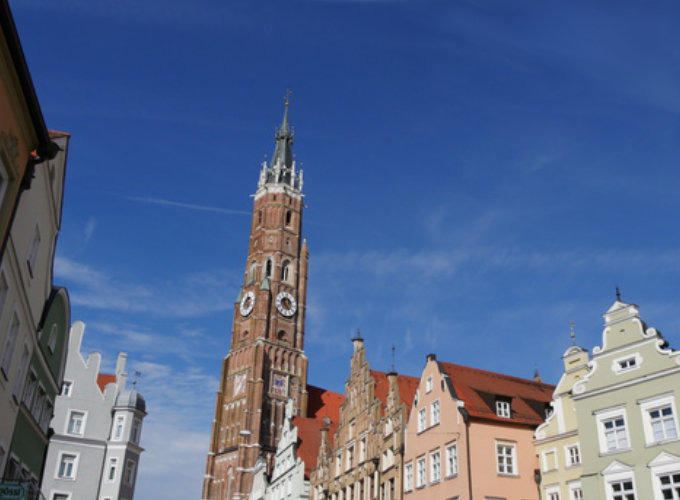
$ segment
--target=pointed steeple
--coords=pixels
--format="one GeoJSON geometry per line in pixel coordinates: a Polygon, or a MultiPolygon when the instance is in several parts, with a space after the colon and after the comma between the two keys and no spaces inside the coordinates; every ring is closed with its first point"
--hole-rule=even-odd
{"type": "Polygon", "coordinates": [[[284,112],[282,121],[275,134],[275,148],[270,162],[264,161],[262,164],[262,168],[258,185],[258,192],[268,186],[286,187],[291,188],[297,193],[301,193],[303,181],[301,169],[297,171],[292,151],[292,147],[294,136],[294,132],[289,123],[289,109],[290,105],[289,98],[291,94],[290,90],[287,90],[284,100],[284,112]]]}

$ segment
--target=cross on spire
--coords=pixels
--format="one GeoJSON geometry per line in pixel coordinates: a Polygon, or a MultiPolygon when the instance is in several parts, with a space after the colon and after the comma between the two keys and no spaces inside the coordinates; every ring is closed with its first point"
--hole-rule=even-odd
{"type": "Polygon", "coordinates": [[[620,290],[618,284],[616,287],[616,299],[617,301],[621,301],[621,295],[620,290]]]}
{"type": "Polygon", "coordinates": [[[574,322],[570,322],[569,327],[570,325],[570,336],[572,341],[572,345],[576,345],[575,340],[575,329],[574,331],[575,324],[574,322]]]}

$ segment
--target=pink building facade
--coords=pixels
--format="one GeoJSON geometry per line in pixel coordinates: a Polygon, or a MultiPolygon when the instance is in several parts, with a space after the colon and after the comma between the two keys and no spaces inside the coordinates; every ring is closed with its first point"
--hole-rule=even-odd
{"type": "Polygon", "coordinates": [[[538,466],[533,445],[533,431],[545,419],[554,387],[543,383],[438,361],[434,355],[429,355],[416,394],[406,429],[403,480],[403,500],[538,500],[539,494],[536,473],[538,466]]]}

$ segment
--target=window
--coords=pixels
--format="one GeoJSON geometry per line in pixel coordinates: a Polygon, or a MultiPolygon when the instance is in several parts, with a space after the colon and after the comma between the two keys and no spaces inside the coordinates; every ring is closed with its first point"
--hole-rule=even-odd
{"type": "Polygon", "coordinates": [[[580,450],[579,445],[575,443],[575,445],[568,446],[565,448],[566,460],[567,467],[570,467],[581,464],[580,450]]]}
{"type": "Polygon", "coordinates": [[[638,353],[634,354],[634,355],[616,359],[612,361],[611,369],[617,374],[618,374],[634,370],[640,367],[642,359],[638,353]]]}
{"type": "Polygon", "coordinates": [[[58,327],[55,323],[51,328],[49,336],[47,345],[50,352],[50,353],[54,353],[56,346],[57,339],[58,335],[58,327]]]}
{"type": "Polygon", "coordinates": [[[604,435],[606,446],[606,451],[610,451],[628,448],[628,442],[624,416],[618,416],[613,418],[607,419],[602,421],[602,425],[604,430],[604,435]]]}
{"type": "Polygon", "coordinates": [[[288,281],[289,279],[289,272],[290,262],[287,260],[283,262],[281,270],[281,277],[282,281],[288,281]]]}
{"type": "Polygon", "coordinates": [[[555,470],[557,469],[557,456],[556,452],[553,448],[552,450],[547,450],[542,453],[543,467],[544,472],[555,470]]]}
{"type": "Polygon", "coordinates": [[[354,444],[352,444],[347,448],[346,461],[346,469],[349,470],[352,468],[354,460],[354,444]]]}
{"type": "Polygon", "coordinates": [[[418,432],[422,432],[426,427],[426,408],[421,408],[418,413],[418,432]]]}
{"type": "Polygon", "coordinates": [[[133,484],[134,480],[135,469],[136,463],[132,460],[127,460],[124,473],[124,483],[131,486],[133,484]]]}
{"type": "Polygon", "coordinates": [[[33,278],[36,266],[37,258],[39,250],[41,240],[39,228],[36,223],[33,239],[27,257],[27,265],[30,277],[33,278]]]}
{"type": "Polygon", "coordinates": [[[51,418],[52,420],[54,407],[52,401],[45,397],[44,411],[43,411],[39,421],[39,425],[44,432],[47,432],[51,418]]]}
{"type": "Polygon", "coordinates": [[[257,267],[257,263],[256,261],[252,261],[249,268],[248,277],[248,282],[251,283],[255,281],[256,277],[257,267]]]}
{"type": "Polygon", "coordinates": [[[9,330],[4,349],[2,360],[0,364],[0,368],[6,380],[8,379],[11,362],[16,341],[20,327],[20,322],[16,310],[13,314],[12,321],[9,330]]]}
{"type": "Polygon", "coordinates": [[[569,500],[584,500],[580,482],[573,484],[569,485],[569,493],[570,495],[569,500]]]}
{"type": "Polygon", "coordinates": [[[118,459],[112,456],[109,460],[108,470],[107,475],[106,477],[108,482],[112,482],[115,481],[117,470],[118,463],[118,459]]]}
{"type": "Polygon", "coordinates": [[[131,436],[130,440],[134,443],[138,445],[140,436],[141,430],[141,421],[138,417],[133,420],[133,423],[131,431],[131,436]]]}
{"type": "Polygon", "coordinates": [[[340,451],[336,456],[336,476],[338,476],[341,474],[342,470],[342,465],[341,467],[342,461],[342,455],[340,451]]]}
{"type": "Polygon", "coordinates": [[[120,415],[116,417],[114,427],[113,440],[118,441],[122,440],[122,438],[124,427],[125,417],[120,415]]]}
{"type": "Polygon", "coordinates": [[[433,381],[431,376],[429,376],[426,381],[426,393],[430,393],[432,390],[433,385],[433,381]]]}
{"type": "Polygon", "coordinates": [[[635,494],[634,487],[632,479],[625,479],[623,480],[613,481],[609,483],[610,492],[612,500],[635,500],[635,494]]]}
{"type": "Polygon", "coordinates": [[[431,408],[431,425],[436,425],[440,423],[440,402],[437,400],[432,403],[431,408]]]}
{"type": "Polygon", "coordinates": [[[272,263],[271,259],[267,259],[265,269],[265,278],[271,278],[272,272],[272,263]]]}
{"type": "Polygon", "coordinates": [[[366,459],[366,455],[367,449],[366,450],[367,440],[366,436],[362,436],[360,440],[359,457],[360,462],[364,462],[366,459]]]}
{"type": "Polygon", "coordinates": [[[73,382],[71,381],[67,381],[65,380],[62,385],[61,395],[66,397],[70,397],[72,392],[73,382]]]}
{"type": "Polygon", "coordinates": [[[546,499],[549,500],[560,500],[559,487],[550,487],[546,489],[546,499]]]}
{"type": "Polygon", "coordinates": [[[430,482],[433,483],[439,482],[441,479],[441,464],[440,453],[437,449],[437,451],[430,453],[430,482]]]}
{"type": "Polygon", "coordinates": [[[416,487],[420,488],[424,486],[425,484],[426,465],[426,461],[425,457],[422,457],[417,460],[417,466],[416,487]]]}
{"type": "Polygon", "coordinates": [[[4,271],[0,275],[0,316],[4,309],[4,307],[8,294],[8,285],[4,271]]]}
{"type": "Polygon", "coordinates": [[[458,472],[457,444],[453,443],[446,446],[446,476],[451,477],[457,474],[458,472]]]}
{"type": "Polygon", "coordinates": [[[52,497],[52,500],[70,500],[70,498],[69,494],[65,493],[54,493],[52,497]]]}
{"type": "Polygon", "coordinates": [[[673,472],[675,473],[663,474],[658,477],[660,486],[661,496],[663,499],[674,500],[680,500],[680,472],[673,472]]]}
{"type": "Polygon", "coordinates": [[[76,466],[77,456],[75,455],[63,453],[60,460],[57,473],[57,477],[63,479],[75,479],[76,475],[76,466]]]}
{"type": "Polygon", "coordinates": [[[405,466],[404,485],[404,490],[407,491],[411,491],[413,488],[413,465],[414,464],[410,463],[405,466]]]}
{"type": "Polygon", "coordinates": [[[17,404],[21,398],[21,394],[26,377],[25,374],[28,366],[29,358],[29,351],[27,346],[24,346],[18,368],[14,379],[12,394],[17,404]]]}
{"type": "Polygon", "coordinates": [[[517,469],[515,465],[516,459],[516,452],[514,444],[504,443],[496,443],[497,472],[500,474],[511,475],[517,475],[517,469]]]}
{"type": "Polygon", "coordinates": [[[637,402],[640,404],[643,418],[643,424],[646,443],[649,445],[665,441],[678,439],[678,426],[675,408],[675,399],[672,393],[651,398],[637,402]]]}
{"type": "Polygon", "coordinates": [[[24,405],[28,408],[29,412],[33,412],[33,407],[36,390],[38,386],[38,381],[35,372],[31,371],[28,376],[28,379],[24,389],[23,399],[24,405]]]}
{"type": "Polygon", "coordinates": [[[85,412],[79,411],[71,411],[70,413],[67,430],[67,434],[82,436],[84,431],[85,412]]]}
{"type": "Polygon", "coordinates": [[[496,399],[496,415],[505,418],[511,418],[511,405],[509,400],[505,399],[496,399]]]}
{"type": "Polygon", "coordinates": [[[285,222],[286,226],[290,225],[292,217],[291,211],[287,209],[285,217],[285,222]]]}

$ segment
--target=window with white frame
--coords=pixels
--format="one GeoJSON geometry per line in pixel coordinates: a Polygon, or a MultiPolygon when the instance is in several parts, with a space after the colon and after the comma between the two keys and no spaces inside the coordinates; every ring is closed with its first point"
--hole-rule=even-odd
{"type": "Polygon", "coordinates": [[[27,265],[30,277],[33,278],[34,274],[36,268],[37,258],[39,251],[41,239],[38,223],[35,226],[33,239],[31,243],[27,257],[27,265]]]}
{"type": "Polygon", "coordinates": [[[69,416],[67,431],[67,434],[82,436],[84,431],[85,415],[84,411],[71,410],[69,416]]]}
{"type": "Polygon", "coordinates": [[[657,479],[661,496],[665,500],[680,500],[680,471],[657,475],[657,479]]]}
{"type": "Polygon", "coordinates": [[[61,395],[66,397],[70,397],[73,385],[73,382],[71,381],[64,380],[62,386],[61,395]]]}
{"type": "Polygon", "coordinates": [[[580,481],[568,483],[569,493],[569,500],[583,500],[583,495],[580,481]]]}
{"type": "Polygon", "coordinates": [[[360,438],[359,449],[359,458],[360,462],[364,462],[366,460],[367,456],[366,457],[367,451],[367,439],[366,435],[364,435],[360,438]]]}
{"type": "Polygon", "coordinates": [[[636,369],[640,367],[642,359],[638,353],[633,354],[635,355],[631,355],[621,358],[614,359],[611,366],[612,370],[617,374],[628,372],[636,369]]]}
{"type": "Polygon", "coordinates": [[[425,430],[426,426],[426,408],[421,408],[418,412],[418,432],[421,432],[425,430]]]}
{"type": "Polygon", "coordinates": [[[10,325],[3,352],[2,362],[0,364],[0,370],[6,379],[8,379],[11,362],[16,342],[20,328],[20,320],[15,310],[12,317],[12,321],[10,325]]]}
{"type": "Polygon", "coordinates": [[[416,482],[416,487],[420,488],[425,485],[426,465],[426,461],[425,456],[417,459],[416,482]]]}
{"type": "Polygon", "coordinates": [[[635,500],[636,498],[634,485],[632,479],[624,479],[612,481],[608,483],[608,494],[611,500],[635,500]]]}
{"type": "Polygon", "coordinates": [[[555,449],[550,449],[552,450],[547,450],[542,452],[543,471],[545,472],[549,471],[556,470],[558,465],[557,462],[557,454],[555,449]]]}
{"type": "Polygon", "coordinates": [[[429,376],[426,380],[426,393],[430,393],[432,391],[433,385],[433,381],[431,376],[429,376]]]}
{"type": "Polygon", "coordinates": [[[441,479],[441,460],[440,451],[436,450],[430,454],[430,483],[438,483],[441,479]]]}
{"type": "Polygon", "coordinates": [[[125,417],[121,415],[117,415],[114,424],[113,440],[118,441],[122,440],[123,432],[124,431],[125,417]]]}
{"type": "Polygon", "coordinates": [[[141,427],[142,423],[140,418],[135,417],[133,421],[133,424],[131,430],[131,437],[130,439],[133,443],[138,444],[139,442],[141,431],[141,427]]]}
{"type": "Polygon", "coordinates": [[[118,458],[114,457],[110,457],[109,460],[108,466],[108,470],[106,478],[108,482],[112,482],[115,481],[116,477],[117,470],[118,464],[118,458]]]}
{"type": "Polygon", "coordinates": [[[404,490],[407,491],[411,491],[413,488],[413,465],[412,463],[408,463],[405,467],[404,482],[404,490]]]}
{"type": "Polygon", "coordinates": [[[446,477],[452,477],[458,473],[458,464],[457,447],[457,443],[452,443],[447,445],[445,450],[446,454],[446,477]]]}
{"type": "Polygon", "coordinates": [[[517,475],[516,456],[516,448],[514,444],[497,442],[496,445],[497,473],[505,475],[517,475]]]}
{"type": "Polygon", "coordinates": [[[76,475],[77,455],[65,453],[64,452],[61,456],[58,464],[57,477],[61,479],[75,479],[76,475]]]}
{"type": "Polygon", "coordinates": [[[580,449],[578,442],[577,444],[571,445],[565,447],[565,454],[567,468],[581,464],[580,449]]]}
{"type": "Polygon", "coordinates": [[[353,466],[354,460],[354,445],[353,443],[347,448],[346,459],[346,470],[350,470],[353,466]]]}
{"type": "Polygon", "coordinates": [[[600,451],[604,453],[616,452],[628,449],[629,445],[628,430],[627,432],[625,409],[623,406],[612,408],[595,412],[596,417],[598,424],[598,436],[600,447],[600,451]]]}
{"type": "Polygon", "coordinates": [[[670,440],[674,440],[678,438],[678,427],[675,409],[675,403],[673,394],[665,394],[667,395],[658,396],[639,402],[643,416],[643,424],[646,443],[651,444],[670,440]]]}
{"type": "Polygon", "coordinates": [[[130,486],[133,484],[136,464],[133,460],[127,460],[126,462],[124,474],[124,483],[130,486]]]}
{"type": "Polygon", "coordinates": [[[507,418],[511,418],[511,404],[509,400],[504,398],[497,399],[495,404],[496,408],[496,415],[500,417],[507,418]]]}
{"type": "Polygon", "coordinates": [[[436,425],[440,423],[440,403],[438,399],[431,404],[431,425],[436,425]]]}
{"type": "Polygon", "coordinates": [[[553,486],[546,488],[546,500],[560,500],[559,487],[560,486],[553,486]]]}
{"type": "Polygon", "coordinates": [[[26,371],[28,367],[29,359],[29,350],[27,346],[24,346],[17,370],[15,375],[15,379],[13,385],[12,394],[16,402],[19,403],[24,383],[26,379],[26,371]]]}
{"type": "Polygon", "coordinates": [[[339,452],[336,455],[336,476],[340,475],[342,471],[342,454],[343,453],[339,452]]]}
{"type": "Polygon", "coordinates": [[[51,500],[70,500],[70,494],[66,493],[54,493],[51,498],[51,500]]]}

